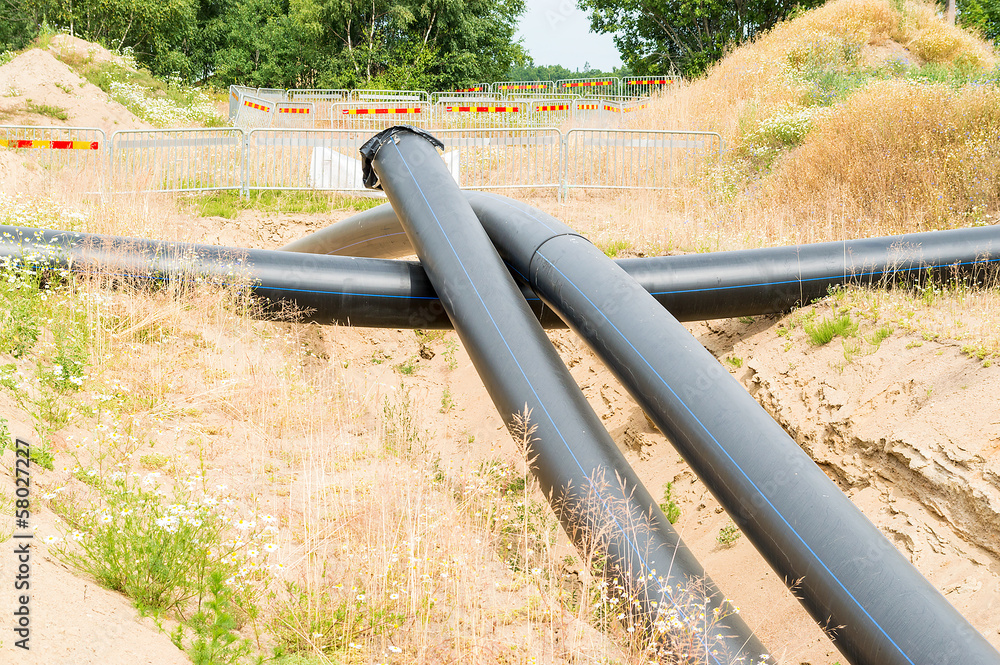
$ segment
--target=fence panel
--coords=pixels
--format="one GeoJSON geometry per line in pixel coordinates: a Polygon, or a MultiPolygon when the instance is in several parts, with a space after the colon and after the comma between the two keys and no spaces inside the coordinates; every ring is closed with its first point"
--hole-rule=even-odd
{"type": "Polygon", "coordinates": [[[246,86],[230,85],[229,90],[229,119],[231,123],[235,123],[241,104],[243,95],[256,95],[256,88],[251,88],[246,86]]]}
{"type": "Polygon", "coordinates": [[[637,77],[626,77],[621,79],[621,95],[625,98],[631,100],[651,97],[654,94],[663,92],[679,84],[681,81],[680,76],[669,76],[637,77]]]}
{"type": "Polygon", "coordinates": [[[268,127],[272,125],[276,102],[256,96],[243,95],[234,123],[235,126],[245,129],[249,129],[261,127],[268,127]]]}
{"type": "Polygon", "coordinates": [[[493,84],[489,83],[478,83],[465,88],[458,88],[442,93],[431,93],[434,94],[442,94],[446,95],[454,93],[470,93],[476,95],[490,95],[493,91],[493,84]]]}
{"type": "MultiPolygon", "coordinates": [[[[70,186],[86,191],[101,191],[104,187],[107,168],[106,136],[104,131],[98,128],[75,127],[0,126],[0,148],[13,151],[25,160],[42,168],[33,169],[34,175],[29,179],[34,181],[43,174],[47,178],[56,178],[69,181],[70,186]]],[[[26,187],[30,183],[24,182],[16,185],[26,187]]]]}
{"type": "Polygon", "coordinates": [[[373,132],[401,123],[417,126],[429,126],[432,121],[432,108],[429,103],[417,101],[403,101],[399,102],[350,102],[334,104],[331,117],[331,128],[339,129],[363,130],[373,132]]]}
{"type": "Polygon", "coordinates": [[[531,104],[498,100],[475,99],[457,101],[439,102],[434,109],[434,124],[437,129],[476,129],[531,126],[529,110],[531,104]]]}
{"type": "Polygon", "coordinates": [[[430,96],[427,92],[414,90],[385,90],[363,89],[354,89],[351,94],[350,101],[361,102],[430,102],[430,96]]]}
{"type": "Polygon", "coordinates": [[[530,104],[531,123],[540,127],[558,127],[572,118],[576,100],[558,99],[549,99],[533,100],[530,104]]]}
{"type": "Polygon", "coordinates": [[[601,78],[582,78],[560,79],[555,82],[555,92],[564,93],[575,93],[592,97],[616,97],[620,95],[620,80],[616,77],[605,77],[601,78]]]}
{"type": "Polygon", "coordinates": [[[257,88],[256,96],[273,101],[284,101],[288,99],[287,92],[285,89],[269,88],[257,88]]]}
{"type": "Polygon", "coordinates": [[[371,130],[343,130],[257,129],[247,135],[247,149],[244,172],[245,191],[272,189],[289,190],[366,191],[361,176],[360,148],[372,135],[371,130]]]}
{"type": "Polygon", "coordinates": [[[513,95],[531,95],[537,97],[544,97],[551,93],[557,92],[552,81],[503,81],[503,82],[493,82],[493,93],[498,97],[504,98],[513,95]]]}
{"type": "Polygon", "coordinates": [[[240,189],[244,139],[244,132],[237,128],[210,128],[204,129],[160,130],[136,130],[118,131],[112,136],[110,158],[112,192],[171,192],[225,190],[240,189]]]}
{"type": "Polygon", "coordinates": [[[495,128],[491,129],[467,129],[437,130],[433,134],[445,144],[444,157],[460,185],[463,189],[496,190],[535,188],[550,188],[558,190],[560,183],[560,161],[562,134],[555,128],[495,128]]]}
{"type": "Polygon", "coordinates": [[[677,188],[689,183],[691,179],[705,174],[709,165],[715,160],[722,150],[721,138],[718,133],[660,130],[619,130],[573,129],[566,134],[563,177],[565,188],[630,189],[666,189],[677,188]]]}
{"type": "Polygon", "coordinates": [[[312,102],[279,102],[276,106],[276,114],[274,117],[274,125],[278,128],[294,128],[311,129],[315,128],[315,108],[312,102]]]}

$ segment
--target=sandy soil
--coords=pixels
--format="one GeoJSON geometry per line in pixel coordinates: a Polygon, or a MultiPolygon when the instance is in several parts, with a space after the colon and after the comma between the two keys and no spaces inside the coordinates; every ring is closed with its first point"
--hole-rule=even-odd
{"type": "MultiPolygon", "coordinates": [[[[75,73],[49,51],[31,48],[0,68],[0,122],[7,125],[23,125],[93,127],[101,129],[109,136],[116,130],[145,129],[151,127],[135,116],[122,105],[110,99],[107,94],[75,73]],[[68,115],[65,120],[29,110],[30,104],[60,108],[68,115]]],[[[73,48],[73,42],[61,40],[60,45],[66,48],[73,48]]]]}

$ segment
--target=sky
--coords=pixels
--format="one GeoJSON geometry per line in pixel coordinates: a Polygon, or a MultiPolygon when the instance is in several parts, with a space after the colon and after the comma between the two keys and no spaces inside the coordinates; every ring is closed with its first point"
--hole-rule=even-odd
{"type": "Polygon", "coordinates": [[[517,33],[536,65],[562,65],[574,71],[578,68],[582,71],[587,62],[592,67],[608,71],[623,64],[611,35],[595,34],[589,31],[589,20],[586,13],[577,8],[575,0],[528,0],[517,33]]]}

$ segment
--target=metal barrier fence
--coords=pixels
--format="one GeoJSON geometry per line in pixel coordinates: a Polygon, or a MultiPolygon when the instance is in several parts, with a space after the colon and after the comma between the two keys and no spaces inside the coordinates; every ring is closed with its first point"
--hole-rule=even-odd
{"type": "Polygon", "coordinates": [[[234,125],[244,129],[251,129],[257,127],[270,127],[273,122],[277,102],[260,97],[244,94],[241,98],[234,125]]]}
{"type": "Polygon", "coordinates": [[[673,189],[690,183],[693,178],[707,173],[707,168],[719,155],[723,148],[720,134],[712,132],[653,130],[615,130],[573,129],[566,133],[563,160],[563,191],[576,188],[619,189],[673,189]]]}
{"type": "Polygon", "coordinates": [[[288,93],[286,89],[270,88],[257,88],[256,96],[274,101],[286,101],[288,93]]]}
{"type": "Polygon", "coordinates": [[[461,129],[437,131],[434,135],[444,143],[444,157],[462,188],[481,190],[539,188],[560,189],[562,134],[554,128],[512,129],[461,129]]]}
{"type": "Polygon", "coordinates": [[[315,128],[316,120],[315,107],[312,102],[279,102],[276,106],[276,113],[274,117],[274,126],[280,128],[297,128],[310,129],[315,128]]]}
{"type": "Polygon", "coordinates": [[[230,86],[230,119],[235,123],[244,96],[248,95],[273,101],[306,101],[316,103],[317,118],[330,118],[330,105],[349,101],[375,103],[425,102],[434,105],[449,99],[469,97],[516,101],[563,98],[570,99],[583,97],[625,102],[650,96],[680,84],[682,80],[678,74],[642,77],[628,77],[574,78],[551,81],[502,81],[491,83],[479,83],[466,88],[432,93],[416,90],[334,89],[293,89],[249,88],[241,86],[230,86]]]}
{"type": "Polygon", "coordinates": [[[246,158],[243,173],[243,191],[260,190],[366,191],[363,185],[359,152],[361,145],[371,137],[371,132],[366,130],[311,130],[258,129],[248,132],[246,143],[246,158]]]}
{"type": "Polygon", "coordinates": [[[430,102],[430,96],[428,92],[413,90],[382,90],[356,89],[351,92],[350,101],[363,102],[430,102]]]}
{"type": "Polygon", "coordinates": [[[105,132],[99,128],[71,127],[3,126],[0,130],[0,147],[11,150],[21,155],[25,160],[39,167],[33,171],[66,180],[86,191],[93,189],[102,191],[105,186],[106,170],[103,166],[107,148],[105,132]]]}
{"type": "Polygon", "coordinates": [[[232,122],[235,122],[242,102],[243,95],[252,95],[256,96],[256,88],[252,88],[245,86],[231,85],[229,88],[229,117],[232,122]]]}
{"type": "Polygon", "coordinates": [[[498,128],[498,116],[504,116],[503,126],[530,126],[528,115],[529,104],[495,99],[476,99],[440,101],[434,106],[434,126],[443,130],[462,129],[479,129],[498,128]]]}
{"type": "Polygon", "coordinates": [[[680,78],[668,76],[655,76],[653,77],[628,77],[620,79],[619,88],[619,94],[626,99],[636,99],[647,98],[656,93],[659,93],[679,84],[680,78]]]}
{"type": "Polygon", "coordinates": [[[494,82],[492,88],[493,94],[499,97],[508,97],[515,94],[526,94],[538,96],[544,96],[548,94],[556,92],[553,82],[549,81],[506,81],[502,82],[494,82]]]}
{"type": "Polygon", "coordinates": [[[237,190],[242,188],[241,174],[244,152],[244,132],[235,128],[155,130],[137,130],[117,131],[112,137],[108,159],[110,175],[110,190],[116,192],[171,192],[225,190],[237,190]]]}
{"type": "Polygon", "coordinates": [[[365,102],[354,101],[338,103],[333,105],[330,118],[331,129],[349,129],[375,132],[396,124],[407,124],[417,126],[429,126],[432,121],[432,108],[429,103],[421,101],[405,100],[401,101],[365,102]]]}
{"type": "MultiPolygon", "coordinates": [[[[11,149],[42,162],[46,173],[64,174],[87,187],[97,185],[101,192],[181,192],[227,190],[297,189],[327,191],[362,191],[359,147],[373,135],[370,129],[257,128],[246,132],[238,128],[117,131],[108,143],[100,129],[82,128],[0,127],[0,149],[11,149]]],[[[554,127],[433,129],[445,145],[444,158],[461,186],[467,189],[555,189],[561,196],[576,188],[617,189],[667,189],[681,187],[706,174],[724,148],[719,134],[711,132],[655,130],[572,129],[564,134],[554,127]]]]}

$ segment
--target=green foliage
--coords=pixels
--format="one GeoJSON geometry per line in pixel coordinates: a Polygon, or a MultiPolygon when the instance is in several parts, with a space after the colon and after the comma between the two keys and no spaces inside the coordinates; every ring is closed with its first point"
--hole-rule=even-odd
{"type": "MultiPolygon", "coordinates": [[[[232,590],[224,583],[224,574],[217,569],[208,574],[206,585],[207,598],[187,623],[195,634],[186,650],[194,665],[234,665],[245,662],[254,651],[253,645],[249,640],[241,638],[237,630],[239,626],[235,617],[237,605],[232,590]]],[[[179,624],[171,637],[178,648],[184,648],[184,624],[179,624]]],[[[252,661],[260,664],[264,660],[259,656],[252,661]]]]}
{"type": "Polygon", "coordinates": [[[667,74],[677,71],[689,79],[700,75],[731,48],[764,32],[797,9],[807,9],[822,4],[823,0],[775,0],[759,3],[734,3],[721,0],[678,0],[674,2],[652,3],[635,0],[578,0],[579,7],[590,12],[591,28],[595,32],[612,34],[625,64],[636,74],[667,74]]]}
{"type": "Polygon", "coordinates": [[[280,87],[343,87],[445,89],[479,81],[501,79],[515,61],[523,59],[523,50],[514,40],[517,20],[524,9],[523,0],[460,0],[444,3],[409,0],[379,0],[369,3],[348,3],[341,0],[302,0],[291,4],[277,0],[242,0],[229,4],[213,21],[215,45],[214,68],[216,83],[280,87]]]}
{"type": "Polygon", "coordinates": [[[735,524],[731,522],[721,529],[717,537],[717,542],[724,547],[731,547],[739,538],[742,535],[739,529],[735,524]]]}
{"type": "Polygon", "coordinates": [[[845,314],[832,318],[825,318],[818,322],[805,324],[804,329],[808,336],[811,344],[819,346],[827,344],[837,336],[846,337],[853,335],[857,329],[857,323],[853,321],[849,314],[845,314]]]}
{"type": "Polygon", "coordinates": [[[1000,35],[1000,4],[992,0],[957,0],[957,22],[964,27],[978,31],[983,37],[992,41],[997,45],[997,40],[1000,35]]]}
{"type": "Polygon", "coordinates": [[[68,120],[68,114],[66,109],[61,107],[45,104],[39,104],[34,102],[30,99],[26,99],[24,106],[26,112],[45,116],[64,121],[68,120]]]}
{"type": "Polygon", "coordinates": [[[29,12],[42,16],[56,29],[72,28],[75,35],[87,40],[100,43],[112,50],[121,50],[130,46],[137,55],[139,62],[158,75],[179,74],[186,77],[191,74],[194,66],[186,52],[192,40],[197,40],[196,28],[199,0],[158,0],[154,2],[142,2],[134,0],[76,0],[70,3],[56,2],[52,0],[24,0],[29,12]]]}
{"type": "Polygon", "coordinates": [[[447,413],[454,409],[455,403],[449,388],[446,387],[442,392],[440,413],[447,413]]]}
{"type": "Polygon", "coordinates": [[[381,200],[368,197],[358,197],[339,195],[331,196],[325,193],[306,191],[287,191],[265,190],[250,192],[248,197],[241,196],[239,192],[229,190],[192,195],[185,199],[199,216],[207,217],[212,216],[234,219],[241,210],[254,210],[271,213],[326,213],[336,209],[345,209],[363,211],[380,204],[381,200]]]}
{"type": "Polygon", "coordinates": [[[663,499],[659,506],[671,524],[676,523],[680,516],[680,508],[672,497],[672,482],[668,482],[665,486],[664,490],[663,499]]]}
{"type": "Polygon", "coordinates": [[[504,77],[512,65],[526,58],[515,36],[518,19],[524,10],[524,0],[376,0],[364,4],[339,0],[161,0],[153,3],[134,0],[76,0],[70,4],[53,0],[25,0],[12,9],[0,2],[0,16],[14,23],[0,24],[0,48],[22,48],[36,35],[44,17],[55,29],[72,29],[76,35],[116,51],[131,49],[139,63],[157,76],[176,76],[185,81],[210,81],[220,88],[235,83],[253,86],[286,88],[345,87],[440,89],[504,77]]]}
{"type": "Polygon", "coordinates": [[[630,241],[622,239],[619,239],[608,242],[603,248],[603,252],[610,258],[617,258],[621,253],[632,251],[632,245],[630,241]]]}
{"type": "Polygon", "coordinates": [[[0,415],[0,457],[4,453],[6,449],[12,442],[8,426],[8,420],[0,415]]]}
{"type": "Polygon", "coordinates": [[[506,80],[513,81],[553,81],[572,78],[588,78],[621,77],[629,76],[633,74],[627,66],[616,68],[609,72],[598,69],[591,68],[587,62],[582,70],[572,71],[565,67],[558,65],[535,65],[530,56],[524,64],[516,64],[507,72],[506,80]]]}
{"type": "Polygon", "coordinates": [[[0,273],[0,338],[0,353],[8,354],[22,365],[8,364],[0,368],[0,385],[11,393],[19,407],[28,412],[34,420],[34,429],[43,440],[36,446],[39,464],[51,469],[53,459],[47,447],[49,437],[70,423],[71,411],[66,402],[66,396],[79,390],[85,379],[85,369],[88,362],[90,332],[85,311],[74,302],[72,277],[59,271],[45,271],[14,266],[0,273]],[[48,331],[48,338],[43,342],[42,328],[48,331]],[[29,367],[33,368],[33,378],[26,376],[29,367]]]}
{"type": "Polygon", "coordinates": [[[449,369],[453,370],[457,369],[458,364],[456,359],[457,343],[454,339],[450,339],[445,342],[445,350],[442,354],[449,369]]]}
{"type": "MultiPolygon", "coordinates": [[[[73,503],[55,505],[75,530],[76,547],[58,552],[63,558],[80,570],[93,576],[102,586],[126,594],[141,610],[154,612],[175,611],[184,617],[189,606],[205,608],[205,603],[232,603],[232,593],[245,587],[247,582],[263,575],[248,553],[260,536],[260,530],[242,532],[238,538],[226,539],[226,521],[214,503],[195,501],[184,495],[175,495],[173,503],[166,504],[154,484],[155,474],[139,480],[118,471],[105,478],[92,470],[76,474],[100,492],[102,506],[83,509],[73,503]],[[217,583],[222,579],[230,591],[222,595],[217,583]]],[[[240,605],[248,612],[247,597],[240,596],[240,605]]]]}

